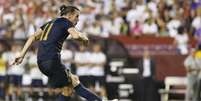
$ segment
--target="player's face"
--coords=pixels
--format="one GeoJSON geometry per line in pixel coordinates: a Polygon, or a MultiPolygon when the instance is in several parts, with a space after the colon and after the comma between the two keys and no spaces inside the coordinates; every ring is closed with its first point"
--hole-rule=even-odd
{"type": "Polygon", "coordinates": [[[73,24],[76,25],[79,20],[79,14],[80,12],[79,11],[75,11],[72,15],[71,19],[73,24]]]}

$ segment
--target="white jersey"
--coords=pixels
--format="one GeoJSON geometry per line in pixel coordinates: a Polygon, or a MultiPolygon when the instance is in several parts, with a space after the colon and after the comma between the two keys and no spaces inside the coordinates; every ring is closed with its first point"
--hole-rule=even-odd
{"type": "MultiPolygon", "coordinates": [[[[24,71],[25,71],[24,66],[26,62],[26,58],[25,60],[26,57],[25,57],[22,63],[18,65],[13,65],[8,67],[7,74],[10,75],[23,75],[24,71]]],[[[9,63],[7,64],[12,64],[12,62],[13,62],[15,58],[17,53],[10,52],[6,52],[4,53],[3,54],[3,59],[9,63]]]]}
{"type": "MultiPolygon", "coordinates": [[[[90,56],[89,52],[76,52],[75,55],[74,59],[75,63],[89,63],[89,54],[90,56]]],[[[87,76],[85,75],[90,75],[89,70],[90,70],[89,66],[88,66],[84,65],[86,66],[81,66],[77,67],[76,74],[79,76],[85,76],[83,75],[87,76]]]]}
{"type": "Polygon", "coordinates": [[[37,55],[33,53],[30,53],[29,56],[28,63],[31,67],[30,71],[30,75],[32,79],[42,79],[43,74],[41,73],[37,65],[37,55]]]}
{"type": "Polygon", "coordinates": [[[179,34],[175,36],[175,39],[177,43],[177,47],[180,51],[180,53],[184,55],[188,53],[188,43],[189,39],[187,34],[185,33],[181,35],[179,34]]]}
{"type": "Polygon", "coordinates": [[[70,50],[65,49],[61,51],[61,59],[64,64],[67,68],[70,67],[71,62],[73,59],[73,52],[70,50]]]}
{"type": "MultiPolygon", "coordinates": [[[[95,64],[104,64],[106,62],[106,58],[105,54],[101,52],[97,53],[93,52],[95,53],[91,53],[90,56],[90,63],[95,64]]],[[[104,76],[104,66],[93,66],[95,67],[91,67],[90,72],[91,75],[96,76],[104,76]]]]}

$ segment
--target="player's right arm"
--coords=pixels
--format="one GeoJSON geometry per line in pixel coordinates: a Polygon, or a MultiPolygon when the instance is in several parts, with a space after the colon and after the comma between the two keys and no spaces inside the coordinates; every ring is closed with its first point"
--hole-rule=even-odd
{"type": "Polygon", "coordinates": [[[73,27],[72,27],[68,29],[68,31],[70,34],[70,39],[74,39],[79,41],[83,43],[83,45],[87,46],[89,42],[89,40],[87,36],[85,34],[78,31],[73,27]]]}
{"type": "Polygon", "coordinates": [[[33,35],[29,37],[24,46],[22,50],[16,57],[14,61],[11,65],[16,65],[20,64],[23,60],[23,59],[27,52],[29,48],[32,44],[33,42],[39,40],[41,35],[42,35],[43,32],[42,29],[40,29],[36,31],[33,35]]]}

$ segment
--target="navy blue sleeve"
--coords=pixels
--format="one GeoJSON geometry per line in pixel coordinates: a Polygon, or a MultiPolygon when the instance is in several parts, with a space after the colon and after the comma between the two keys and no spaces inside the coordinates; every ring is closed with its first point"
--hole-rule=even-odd
{"type": "Polygon", "coordinates": [[[70,29],[68,28],[74,27],[73,23],[67,20],[65,26],[66,30],[70,29]]]}

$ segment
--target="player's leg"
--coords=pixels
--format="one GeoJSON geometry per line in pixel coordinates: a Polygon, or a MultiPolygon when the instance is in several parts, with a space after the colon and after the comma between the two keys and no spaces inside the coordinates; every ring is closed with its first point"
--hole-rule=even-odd
{"type": "MultiPolygon", "coordinates": [[[[40,64],[39,62],[39,69],[45,74],[49,77],[50,82],[50,86],[53,88],[57,88],[64,87],[64,85],[67,85],[72,82],[74,88],[76,93],[81,96],[85,98],[89,101],[101,101],[101,98],[97,96],[85,88],[80,82],[77,76],[73,75],[68,71],[67,72],[63,70],[65,67],[66,66],[62,65],[60,60],[56,61],[57,60],[50,60],[52,61],[48,61],[40,64]],[[70,76],[70,80],[69,78],[70,76]],[[67,78],[69,79],[66,79],[67,78]]],[[[68,101],[70,97],[69,95],[64,95],[64,94],[62,91],[61,98],[64,98],[64,101],[68,101]]],[[[60,100],[62,101],[62,99],[60,100]]]]}
{"type": "Polygon", "coordinates": [[[76,93],[81,96],[85,98],[89,101],[102,101],[102,99],[101,98],[90,91],[80,83],[78,76],[71,74],[71,76],[72,84],[76,93]]]}

